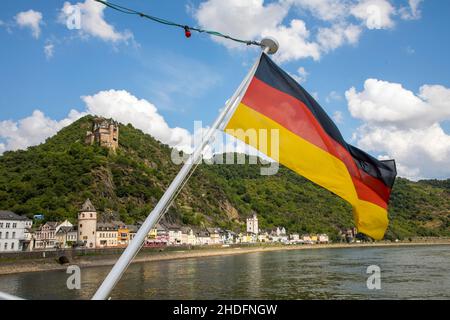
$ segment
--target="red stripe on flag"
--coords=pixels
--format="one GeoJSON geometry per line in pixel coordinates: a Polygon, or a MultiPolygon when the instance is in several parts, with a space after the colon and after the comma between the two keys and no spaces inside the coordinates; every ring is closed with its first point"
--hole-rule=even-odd
{"type": "Polygon", "coordinates": [[[340,144],[327,134],[317,119],[302,101],[266,84],[254,76],[242,100],[245,105],[270,118],[295,134],[331,154],[344,162],[352,178],[359,198],[363,200],[371,202],[383,208],[387,209],[387,204],[391,190],[381,181],[369,175],[365,172],[357,167],[351,154],[340,144]]]}

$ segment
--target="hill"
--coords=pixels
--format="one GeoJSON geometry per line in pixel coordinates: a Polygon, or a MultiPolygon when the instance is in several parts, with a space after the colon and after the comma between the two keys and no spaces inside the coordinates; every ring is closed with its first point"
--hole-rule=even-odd
{"type": "MultiPolygon", "coordinates": [[[[180,168],[170,161],[171,149],[130,125],[120,125],[119,148],[115,154],[100,146],[84,144],[85,133],[91,128],[93,116],[86,116],[63,129],[44,143],[24,151],[6,152],[0,159],[0,209],[6,209],[31,216],[38,213],[44,213],[47,221],[67,218],[75,222],[78,207],[89,197],[103,216],[114,215],[129,224],[142,220],[154,206],[180,168]]],[[[278,226],[284,226],[291,232],[326,232],[335,237],[340,229],[353,226],[351,209],[348,204],[336,196],[288,170],[282,166],[277,175],[267,177],[259,174],[260,165],[210,165],[202,164],[197,169],[170,209],[165,218],[168,223],[180,225],[185,224],[193,226],[218,226],[235,230],[244,230],[245,219],[255,211],[260,219],[260,227],[269,229],[278,226]]],[[[389,212],[391,221],[387,238],[401,238],[417,236],[450,236],[450,190],[447,181],[426,181],[414,182],[398,178],[394,187],[389,212]]]]}

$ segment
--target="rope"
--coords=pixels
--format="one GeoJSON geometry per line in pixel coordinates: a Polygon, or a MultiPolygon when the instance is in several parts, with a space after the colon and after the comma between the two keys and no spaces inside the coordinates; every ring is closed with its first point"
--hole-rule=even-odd
{"type": "Polygon", "coordinates": [[[102,0],[94,0],[110,8],[122,13],[132,15],[136,15],[150,20],[158,23],[179,28],[184,29],[186,37],[191,37],[191,31],[195,31],[199,33],[205,33],[213,36],[220,37],[233,41],[244,44],[249,45],[253,45],[262,47],[262,44],[259,42],[251,40],[244,40],[236,38],[229,36],[216,31],[206,30],[197,27],[193,27],[186,25],[181,24],[160,18],[153,16],[128,8],[109,2],[102,0]]]}

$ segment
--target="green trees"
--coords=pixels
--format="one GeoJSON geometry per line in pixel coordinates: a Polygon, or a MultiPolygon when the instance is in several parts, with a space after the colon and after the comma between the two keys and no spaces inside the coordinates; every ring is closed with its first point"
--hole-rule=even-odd
{"type": "MultiPolygon", "coordinates": [[[[31,216],[38,213],[44,213],[47,220],[58,220],[67,218],[75,221],[78,208],[88,196],[100,211],[116,212],[118,217],[128,224],[143,220],[156,203],[180,168],[170,161],[171,149],[129,125],[120,125],[119,148],[115,155],[98,146],[84,145],[84,135],[91,126],[92,116],[87,116],[67,127],[41,145],[32,147],[25,151],[7,152],[0,158],[0,209],[13,211],[31,216]]],[[[173,223],[201,226],[218,226],[242,231],[245,218],[256,212],[260,220],[260,226],[267,229],[283,226],[291,232],[325,232],[336,238],[339,229],[353,226],[351,207],[341,199],[283,167],[276,176],[260,176],[260,165],[200,165],[176,200],[167,217],[173,223]]],[[[399,178],[395,184],[390,207],[391,224],[387,236],[392,239],[431,235],[450,236],[450,194],[449,181],[427,181],[413,182],[399,178]]]]}

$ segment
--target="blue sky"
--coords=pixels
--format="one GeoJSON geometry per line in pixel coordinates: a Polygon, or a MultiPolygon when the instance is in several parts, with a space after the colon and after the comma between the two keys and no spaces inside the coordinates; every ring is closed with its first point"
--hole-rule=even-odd
{"type": "MultiPolygon", "coordinates": [[[[83,113],[87,108],[82,96],[93,96],[102,91],[121,90],[156,107],[156,113],[162,117],[169,128],[180,127],[192,132],[194,119],[209,124],[243,78],[258,53],[258,49],[244,46],[236,48],[229,44],[220,43],[203,34],[194,33],[190,39],[186,39],[182,30],[157,24],[134,16],[124,15],[109,9],[102,11],[102,20],[114,28],[113,33],[122,35],[124,39],[114,41],[110,38],[93,33],[91,29],[69,30],[59,18],[64,1],[22,1],[5,0],[0,3],[0,39],[2,46],[0,53],[0,144],[5,151],[41,142],[44,136],[33,139],[23,136],[17,137],[7,133],[12,128],[20,128],[20,120],[31,116],[35,110],[40,110],[51,127],[48,132],[59,129],[59,121],[67,118],[71,108],[83,113]],[[22,22],[17,17],[18,13],[30,11],[42,13],[38,25],[39,35],[33,25],[33,18],[28,14],[22,22]],[[44,46],[51,48],[52,55],[46,55],[44,46]]],[[[281,41],[280,52],[293,51],[291,56],[277,60],[285,70],[294,75],[301,66],[307,73],[306,80],[302,84],[308,91],[317,95],[319,103],[338,120],[338,125],[347,141],[369,150],[373,155],[399,158],[403,175],[413,178],[450,176],[449,162],[450,150],[450,108],[443,99],[448,96],[450,65],[450,45],[448,40],[450,1],[417,1],[416,15],[412,17],[411,1],[390,1],[389,13],[383,13],[389,20],[371,28],[368,20],[353,8],[364,2],[373,1],[375,6],[388,0],[325,0],[321,1],[337,4],[352,2],[352,14],[345,15],[326,11],[332,16],[324,18],[324,8],[313,8],[302,1],[288,5],[282,2],[257,0],[255,8],[238,9],[249,15],[259,11],[265,17],[273,18],[271,29],[265,32],[283,32],[283,26],[289,28],[291,20],[301,20],[308,30],[309,36],[297,35],[301,42],[320,43],[317,36],[321,28],[329,28],[336,34],[339,27],[354,26],[358,31],[356,40],[338,40],[331,50],[324,42],[319,46],[320,58],[314,55],[296,56],[295,47],[281,41]],[[431,150],[421,143],[397,153],[399,142],[390,144],[383,140],[403,137],[405,144],[431,135],[440,143],[439,150],[431,150]],[[417,112],[387,124],[383,118],[372,120],[373,108],[386,111],[393,98],[392,112],[401,114],[417,108],[417,112]],[[378,99],[374,94],[378,88],[392,89],[393,95],[378,99]],[[436,115],[423,122],[418,120],[422,107],[436,115]],[[433,92],[420,95],[420,88],[425,85],[435,86],[433,92]],[[377,79],[370,88],[364,88],[366,79],[377,79]],[[345,95],[353,86],[355,94],[350,98],[345,95]],[[427,170],[429,163],[443,168],[427,170]],[[390,137],[388,130],[398,133],[390,137]],[[436,152],[443,152],[443,157],[436,156],[436,152]],[[350,100],[354,108],[350,112],[350,100]],[[375,107],[367,109],[368,103],[375,107]]],[[[233,35],[258,39],[258,31],[249,32],[250,26],[239,25],[242,21],[230,14],[235,1],[220,5],[217,1],[132,1],[114,0],[113,2],[184,24],[200,25],[233,35]]],[[[258,19],[261,29],[266,25],[258,19]]]]}

